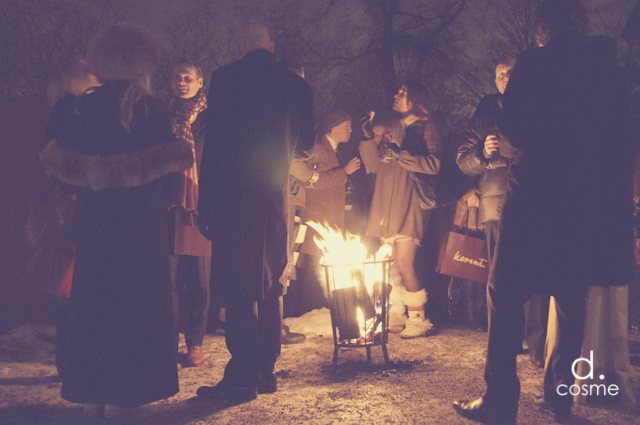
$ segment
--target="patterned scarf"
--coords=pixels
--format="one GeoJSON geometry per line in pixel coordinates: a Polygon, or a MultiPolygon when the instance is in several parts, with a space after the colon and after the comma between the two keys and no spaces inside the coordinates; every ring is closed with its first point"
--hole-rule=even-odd
{"type": "Polygon", "coordinates": [[[188,212],[197,213],[198,189],[198,178],[195,154],[195,149],[193,135],[191,129],[191,125],[196,119],[198,114],[207,108],[207,101],[203,90],[201,88],[196,95],[190,99],[172,98],[169,104],[169,110],[171,117],[171,121],[172,129],[176,137],[184,139],[190,143],[194,157],[194,165],[189,169],[185,170],[182,183],[178,187],[179,193],[177,198],[182,200],[178,203],[188,212]]]}

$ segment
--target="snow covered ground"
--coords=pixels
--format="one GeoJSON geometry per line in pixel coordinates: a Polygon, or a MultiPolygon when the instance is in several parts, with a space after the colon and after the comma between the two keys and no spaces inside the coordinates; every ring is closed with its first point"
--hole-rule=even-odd
{"type": "MultiPolygon", "coordinates": [[[[83,416],[81,407],[62,400],[54,362],[55,327],[51,325],[24,325],[0,336],[0,424],[32,425],[49,424],[194,424],[391,424],[474,424],[455,414],[451,406],[453,399],[479,396],[484,389],[483,372],[487,333],[477,333],[458,327],[444,327],[437,336],[402,341],[396,334],[391,334],[388,349],[392,364],[390,368],[385,367],[380,347],[372,347],[372,363],[367,363],[365,349],[340,349],[338,367],[332,365],[333,343],[328,309],[312,311],[301,318],[290,318],[285,321],[292,331],[307,333],[307,340],[301,344],[284,346],[276,367],[279,389],[275,394],[262,395],[248,403],[232,406],[201,401],[195,395],[198,386],[218,383],[229,358],[222,331],[205,337],[204,348],[208,360],[200,368],[183,368],[179,370],[181,391],[174,397],[136,409],[130,417],[118,420],[92,419],[83,416]]],[[[522,384],[518,424],[553,424],[553,418],[537,409],[534,398],[542,394],[542,371],[531,364],[527,356],[518,356],[518,371],[522,384]]],[[[574,407],[574,424],[640,424],[640,405],[613,404],[605,406],[578,406],[574,407]]],[[[631,342],[633,356],[632,380],[636,396],[640,401],[640,338],[634,337],[631,342]]]]}

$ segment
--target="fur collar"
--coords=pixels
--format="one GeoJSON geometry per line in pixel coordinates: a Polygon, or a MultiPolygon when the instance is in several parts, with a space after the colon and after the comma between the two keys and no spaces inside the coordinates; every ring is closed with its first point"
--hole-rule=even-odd
{"type": "Polygon", "coordinates": [[[115,188],[128,188],[145,185],[171,173],[182,172],[192,166],[194,161],[194,155],[190,145],[186,140],[178,139],[174,142],[160,144],[150,148],[130,153],[110,156],[89,155],[67,150],[59,146],[58,141],[54,139],[50,141],[40,155],[43,166],[48,177],[76,187],[88,188],[96,191],[115,188]]]}

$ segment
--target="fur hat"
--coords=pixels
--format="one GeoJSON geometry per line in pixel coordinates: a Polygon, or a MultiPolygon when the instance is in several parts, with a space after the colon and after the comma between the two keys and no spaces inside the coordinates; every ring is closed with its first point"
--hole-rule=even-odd
{"type": "Polygon", "coordinates": [[[346,121],[348,121],[352,119],[350,115],[343,111],[333,111],[326,116],[323,122],[322,134],[326,134],[330,132],[333,128],[341,124],[346,121]]]}
{"type": "Polygon", "coordinates": [[[161,46],[154,35],[147,29],[137,25],[126,23],[120,23],[101,30],[92,40],[89,45],[87,55],[92,72],[102,82],[112,80],[136,80],[152,74],[158,65],[162,54],[161,46]]]}

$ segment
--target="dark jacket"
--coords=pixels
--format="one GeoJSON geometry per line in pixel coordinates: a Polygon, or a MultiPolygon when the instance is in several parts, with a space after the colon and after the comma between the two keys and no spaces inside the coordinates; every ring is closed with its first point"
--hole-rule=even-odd
{"type": "Polygon", "coordinates": [[[507,172],[510,159],[503,157],[498,151],[490,157],[485,156],[484,143],[487,136],[496,132],[496,121],[502,110],[501,94],[492,94],[484,97],[480,102],[474,114],[473,123],[468,131],[467,141],[460,146],[456,161],[462,172],[469,175],[479,175],[478,186],[480,198],[479,221],[483,223],[492,220],[500,220],[504,203],[508,192],[509,180],[507,172]]]}
{"type": "Polygon", "coordinates": [[[218,286],[222,297],[244,297],[254,300],[261,300],[267,291],[276,286],[287,262],[286,251],[287,232],[285,207],[289,169],[294,150],[304,152],[313,148],[313,95],[310,87],[302,78],[277,64],[273,54],[263,49],[256,49],[248,53],[239,61],[214,71],[210,83],[207,130],[200,174],[199,214],[207,221],[213,242],[212,267],[214,271],[213,284],[218,286]]]}
{"type": "Polygon", "coordinates": [[[611,64],[594,57],[585,38],[568,33],[555,36],[543,47],[527,51],[517,60],[503,99],[504,111],[499,123],[500,129],[510,140],[514,148],[522,150],[522,158],[513,168],[517,187],[504,206],[496,257],[497,261],[490,279],[551,288],[559,286],[627,284],[631,278],[633,263],[632,202],[631,177],[636,145],[631,136],[631,121],[624,84],[611,64]]]}
{"type": "Polygon", "coordinates": [[[76,252],[70,302],[68,337],[61,397],[76,403],[106,403],[127,407],[137,406],[172,396],[178,391],[171,294],[164,202],[161,179],[173,172],[180,172],[194,164],[189,144],[176,139],[171,131],[164,105],[155,98],[145,97],[134,105],[131,133],[124,129],[120,121],[120,99],[127,86],[126,82],[109,83],[82,97],[69,113],[69,131],[57,142],[51,141],[42,156],[44,168],[51,177],[76,188],[77,194],[74,244],[76,252]]]}

